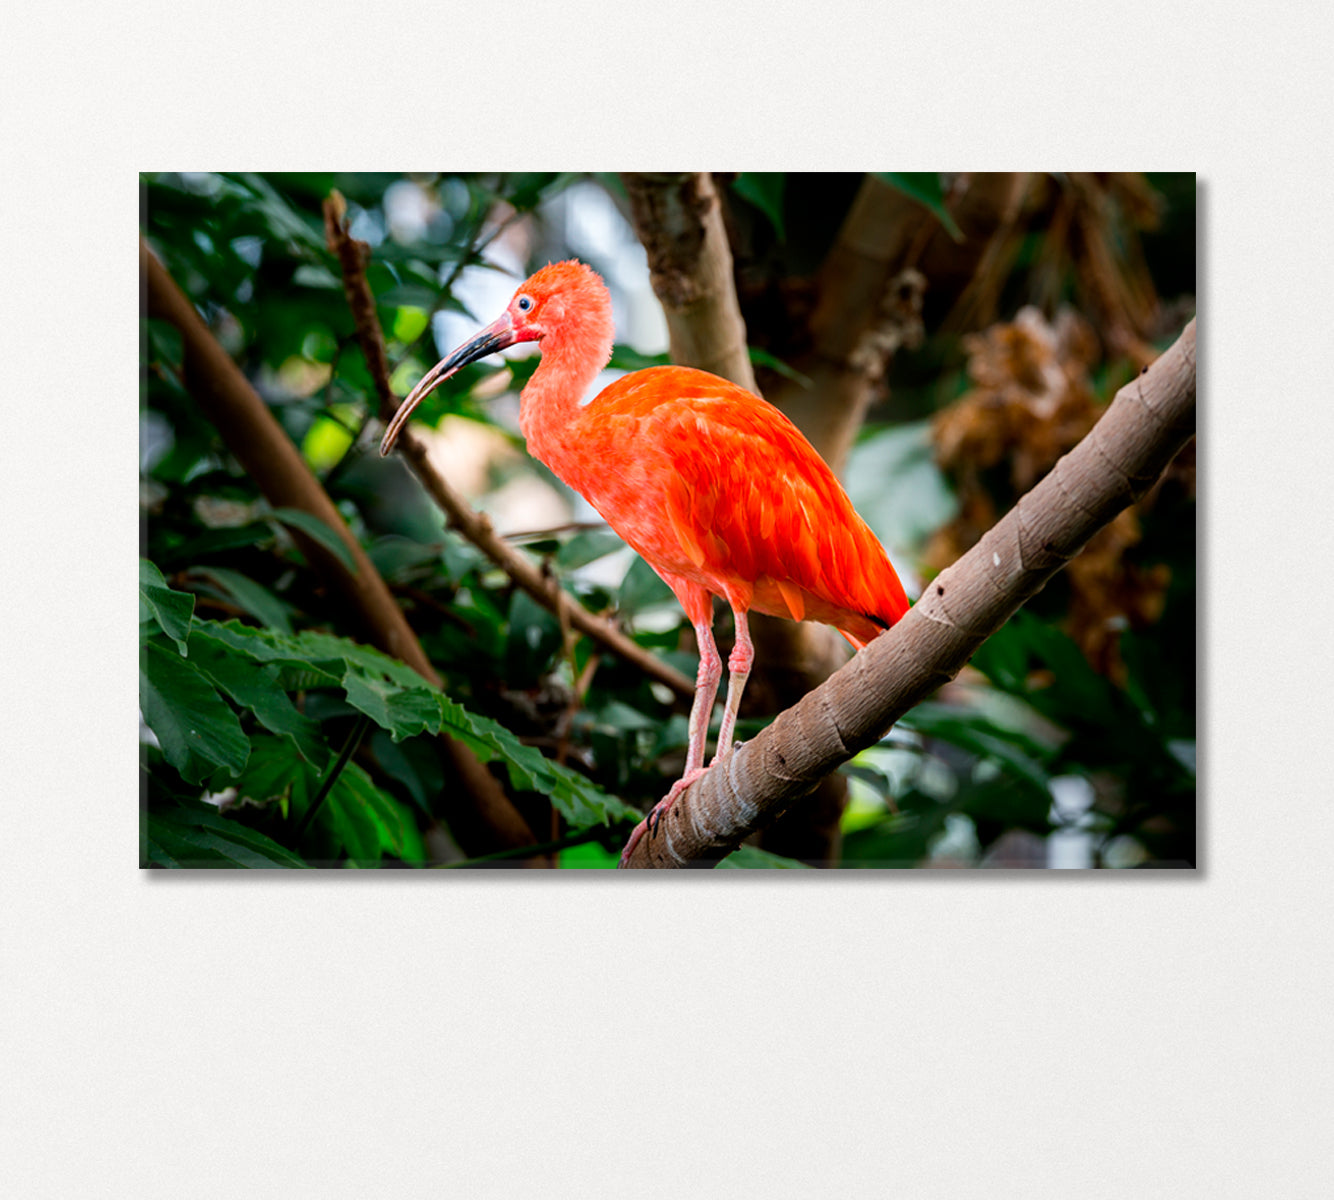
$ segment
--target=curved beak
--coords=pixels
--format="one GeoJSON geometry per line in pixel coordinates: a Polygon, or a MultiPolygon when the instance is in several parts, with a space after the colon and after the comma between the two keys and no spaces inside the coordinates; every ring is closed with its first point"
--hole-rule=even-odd
{"type": "Polygon", "coordinates": [[[461,367],[512,345],[521,340],[514,329],[510,314],[506,311],[496,320],[429,370],[399,406],[387,427],[380,445],[380,456],[387,456],[410,414],[426,396],[461,367]]]}

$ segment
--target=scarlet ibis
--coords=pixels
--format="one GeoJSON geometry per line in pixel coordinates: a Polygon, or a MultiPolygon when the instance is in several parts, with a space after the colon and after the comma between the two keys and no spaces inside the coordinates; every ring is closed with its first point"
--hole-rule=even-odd
{"type": "Polygon", "coordinates": [[[425,396],[462,366],[520,342],[538,341],[542,360],[521,395],[520,427],[530,452],[586,499],[671,588],[695,628],[700,657],[684,775],[635,831],[622,856],[622,866],[647,827],[652,833],[679,793],[703,772],[706,737],[721,674],[721,662],[712,633],[713,595],[729,603],[735,619],[735,643],[728,660],[729,680],[715,762],[730,755],[740,699],[754,659],[746,615],[752,611],[833,625],[858,649],[901,617],[909,606],[901,583],[876,537],[855,510],[832,471],[788,418],[764,400],[719,376],[681,366],[651,367],[618,379],[583,406],[580,400],[612,354],[614,331],[610,296],[601,278],[583,263],[568,260],[543,267],[522,284],[501,316],[434,366],[404,400],[386,429],[379,452],[387,455],[410,414],[425,396]]]}

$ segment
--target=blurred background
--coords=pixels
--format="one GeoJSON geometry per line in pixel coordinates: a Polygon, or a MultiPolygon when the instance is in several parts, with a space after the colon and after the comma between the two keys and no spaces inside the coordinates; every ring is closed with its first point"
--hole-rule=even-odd
{"type": "MultiPolygon", "coordinates": [[[[574,636],[450,528],[401,461],[375,453],[382,427],[320,211],[334,189],[346,199],[351,234],[370,246],[368,272],[399,397],[438,359],[500,313],[520,280],[544,262],[577,256],[601,273],[613,295],[618,346],[598,388],[624,372],[667,361],[668,334],[623,178],[599,174],[156,174],[142,175],[141,234],[292,439],[389,586],[456,704],[496,726],[491,766],[542,847],[525,861],[563,867],[611,867],[630,827],[628,809],[656,802],[682,768],[688,703],[574,636]],[[521,748],[539,752],[618,805],[556,805],[516,774],[521,748]]],[[[856,506],[886,546],[911,596],[968,548],[1087,433],[1116,392],[1175,339],[1195,311],[1196,195],[1194,174],[714,174],[759,390],[791,415],[839,471],[856,506]]],[[[1196,839],[1196,522],[1193,442],[1143,502],[1122,514],[982,649],[964,673],[838,774],[817,800],[734,856],[736,866],[899,867],[1120,867],[1193,865],[1196,839]]],[[[206,710],[247,746],[191,760],[161,733],[161,706],[143,706],[143,862],[159,866],[458,864],[495,861],[455,828],[433,737],[386,721],[358,736],[308,844],[292,828],[365,711],[325,680],[303,630],[352,637],[343,612],[191,397],[174,329],[144,320],[140,425],[141,553],[166,591],[192,596],[194,620],[244,631],[231,638],[302,720],[299,737],[214,671],[206,710]],[[256,658],[261,630],[274,657],[256,658]]],[[[414,423],[443,475],[577,598],[694,679],[694,638],[669,591],[583,501],[523,451],[517,397],[537,361],[531,344],[463,369],[421,405],[414,423]]],[[[776,664],[760,656],[739,733],[749,737],[850,653],[813,632],[811,654],[788,647],[776,664]]],[[[170,631],[141,610],[141,629],[154,664],[170,631]]],[[[188,686],[175,662],[147,686],[169,699],[188,686]]],[[[717,625],[724,657],[731,640],[725,608],[717,625]]]]}

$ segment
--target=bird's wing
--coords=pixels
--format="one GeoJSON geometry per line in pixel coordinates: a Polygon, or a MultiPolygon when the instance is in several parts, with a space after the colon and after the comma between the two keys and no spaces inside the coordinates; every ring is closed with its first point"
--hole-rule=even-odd
{"type": "MultiPolygon", "coordinates": [[[[794,425],[778,409],[733,384],[703,372],[666,368],[630,376],[619,398],[618,411],[633,420],[639,453],[660,456],[665,525],[695,567],[721,584],[755,585],[771,599],[756,595],[756,607],[773,611],[775,587],[783,598],[777,606],[796,618],[806,615],[836,623],[832,610],[864,614],[876,626],[896,621],[908,605],[902,588],[877,539],[854,509],[835,476],[794,425]]],[[[713,589],[727,596],[726,586],[713,589]]]]}

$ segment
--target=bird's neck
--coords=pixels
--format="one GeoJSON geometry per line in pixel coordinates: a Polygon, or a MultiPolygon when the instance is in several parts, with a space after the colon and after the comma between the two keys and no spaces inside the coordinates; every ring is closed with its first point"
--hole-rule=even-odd
{"type": "Polygon", "coordinates": [[[522,394],[519,423],[529,451],[562,478],[566,477],[568,463],[579,458],[577,428],[583,411],[580,402],[611,355],[611,338],[548,338],[543,339],[541,362],[522,394]]]}

